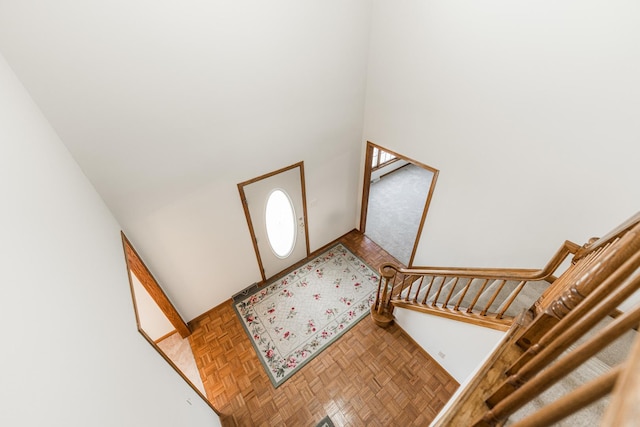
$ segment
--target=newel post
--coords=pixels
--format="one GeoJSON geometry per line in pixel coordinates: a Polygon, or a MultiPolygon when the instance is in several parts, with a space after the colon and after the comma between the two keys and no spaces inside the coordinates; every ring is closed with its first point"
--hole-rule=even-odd
{"type": "Polygon", "coordinates": [[[393,280],[396,274],[396,268],[391,264],[385,263],[379,267],[380,278],[375,301],[371,308],[371,315],[374,322],[379,326],[385,327],[391,324],[393,320],[393,316],[391,313],[390,301],[392,296],[393,284],[393,280]]]}

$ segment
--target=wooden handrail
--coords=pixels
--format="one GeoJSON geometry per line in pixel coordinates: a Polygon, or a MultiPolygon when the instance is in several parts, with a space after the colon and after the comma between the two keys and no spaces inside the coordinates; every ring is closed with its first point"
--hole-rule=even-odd
{"type": "MultiPolygon", "coordinates": [[[[539,301],[542,314],[531,324],[518,342],[523,348],[527,348],[531,342],[537,342],[543,334],[551,328],[561,319],[582,303],[584,299],[598,288],[613,275],[621,276],[624,265],[640,251],[640,222],[614,243],[608,244],[591,253],[571,266],[567,273],[560,277],[550,290],[554,289],[547,295],[543,294],[539,301]]],[[[612,289],[600,291],[609,293],[612,289]]]]}
{"type": "Polygon", "coordinates": [[[601,426],[633,427],[637,426],[640,419],[640,338],[636,338],[632,350],[627,358],[627,362],[614,388],[613,395],[611,402],[602,420],[601,426]]]}
{"type": "Polygon", "coordinates": [[[372,313],[375,322],[381,326],[387,326],[392,320],[393,305],[424,311],[429,307],[440,315],[447,317],[459,315],[459,320],[505,330],[512,318],[503,319],[508,309],[527,282],[545,280],[552,282],[555,278],[553,274],[566,258],[581,246],[566,240],[543,269],[484,268],[428,267],[407,268],[391,263],[384,263],[379,268],[381,275],[378,292],[372,313]],[[518,288],[506,301],[496,300],[507,282],[519,282],[518,288]],[[475,307],[481,296],[489,284],[495,281],[499,284],[487,301],[475,311],[475,307]],[[462,302],[468,294],[474,280],[482,280],[481,288],[468,296],[473,299],[470,305],[462,308],[462,302]],[[431,276],[425,290],[424,280],[425,276],[431,276]],[[419,280],[415,293],[413,284],[419,280]],[[492,309],[495,302],[498,307],[492,309]],[[457,292],[462,294],[454,297],[457,292]],[[445,291],[445,286],[451,287],[445,291]]]}
{"type": "MultiPolygon", "coordinates": [[[[616,291],[615,290],[619,283],[640,267],[640,251],[624,263],[622,267],[610,276],[602,285],[566,316],[556,325],[546,332],[535,345],[531,346],[507,371],[507,375],[513,375],[529,360],[562,335],[566,331],[567,327],[574,324],[591,312],[591,319],[584,327],[589,328],[593,327],[599,318],[603,318],[610,313],[639,288],[640,281],[634,280],[616,291]]],[[[570,335],[565,335],[563,340],[576,340],[570,335]]]]}
{"type": "MultiPolygon", "coordinates": [[[[611,392],[622,371],[622,367],[618,367],[614,369],[557,400],[531,415],[511,425],[511,427],[543,427],[550,426],[605,396],[611,392]]],[[[621,424],[608,424],[604,423],[603,425],[610,426],[621,426],[621,424]]],[[[638,418],[632,420],[636,423],[638,418]]]]}
{"type": "MultiPolygon", "coordinates": [[[[576,321],[568,316],[563,319],[541,338],[540,342],[535,345],[535,349],[523,354],[513,367],[507,370],[509,376],[486,401],[491,407],[504,399],[523,384],[541,371],[611,312],[611,306],[619,304],[640,288],[640,276],[636,276],[633,280],[626,283],[624,287],[608,297],[587,314],[583,315],[576,321]]],[[[594,342],[592,346],[604,346],[606,337],[613,337],[617,333],[623,333],[630,329],[640,321],[640,307],[619,317],[610,325],[599,333],[602,343],[594,342]],[[631,321],[630,326],[626,327],[631,321]]],[[[594,337],[593,341],[597,341],[594,337]]]]}
{"type": "Polygon", "coordinates": [[[546,307],[558,298],[561,293],[565,291],[567,287],[578,281],[578,278],[585,274],[591,266],[608,248],[604,247],[597,250],[580,260],[572,263],[564,274],[554,283],[554,287],[547,290],[541,297],[540,305],[546,307]]]}
{"type": "Polygon", "coordinates": [[[640,211],[639,211],[620,225],[600,238],[594,239],[589,244],[585,245],[575,252],[574,261],[578,260],[597,249],[606,245],[612,242],[626,233],[640,223],[640,211]]]}
{"type": "MultiPolygon", "coordinates": [[[[475,423],[473,427],[482,427],[494,425],[498,421],[505,419],[532,399],[547,389],[581,364],[604,348],[613,341],[629,330],[640,321],[640,305],[633,310],[620,317],[573,351],[550,366],[501,400],[479,420],[475,423]]],[[[544,359],[547,355],[541,353],[532,360],[532,365],[540,359],[544,359]]]]}
{"type": "Polygon", "coordinates": [[[566,258],[570,254],[575,254],[582,246],[566,240],[543,269],[491,268],[475,268],[453,267],[432,267],[424,266],[408,268],[404,268],[393,264],[384,264],[387,266],[394,268],[398,273],[418,275],[431,275],[461,277],[500,280],[535,281],[544,280],[553,274],[566,258]]]}
{"type": "MultiPolygon", "coordinates": [[[[548,426],[572,414],[612,392],[611,404],[601,426],[636,426],[640,417],[640,338],[635,334],[628,334],[640,324],[640,303],[625,312],[617,309],[640,290],[640,213],[600,239],[593,239],[576,251],[576,245],[569,246],[575,255],[566,271],[556,279],[549,275],[547,280],[554,281],[527,313],[521,317],[525,322],[511,331],[458,397],[438,419],[434,426],[465,425],[483,427],[504,425],[507,419],[556,383],[619,339],[636,336],[634,346],[623,364],[566,394],[553,399],[553,403],[534,410],[532,414],[511,424],[517,427],[548,426]],[[617,316],[604,322],[615,311],[617,316]]],[[[458,279],[475,275],[476,282],[460,282],[459,289],[449,290],[445,302],[458,300],[456,307],[473,299],[471,306],[480,305],[484,313],[501,290],[504,273],[512,274],[510,279],[524,276],[529,280],[545,280],[541,270],[503,270],[498,273],[489,269],[462,269],[424,268],[422,272],[441,277],[445,275],[458,279]],[[481,300],[479,294],[473,295],[476,289],[487,287],[481,300]],[[462,296],[451,297],[458,290],[462,296]]],[[[524,278],[515,288],[509,287],[511,293],[504,303],[507,307],[527,282],[524,278]]],[[[446,306],[436,301],[442,312],[454,312],[446,306]]],[[[498,320],[505,309],[501,306],[492,320],[498,320]]],[[[615,352],[619,353],[624,344],[616,343],[615,352]]],[[[592,369],[581,370],[581,378],[592,369]]],[[[411,269],[415,275],[421,269],[411,269]]]]}

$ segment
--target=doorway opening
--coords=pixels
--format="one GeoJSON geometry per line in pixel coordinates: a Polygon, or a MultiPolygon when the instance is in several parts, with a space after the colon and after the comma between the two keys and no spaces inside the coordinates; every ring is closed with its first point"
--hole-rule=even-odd
{"type": "Polygon", "coordinates": [[[432,167],[377,145],[368,141],[366,148],[360,230],[404,265],[412,266],[418,244],[432,197],[439,171],[432,167]]]}
{"type": "Polygon", "coordinates": [[[121,234],[133,305],[138,331],[149,343],[216,413],[220,415],[207,398],[200,372],[194,357],[189,339],[191,328],[182,318],[129,241],[123,232],[121,234]]]}
{"type": "Polygon", "coordinates": [[[304,163],[300,162],[238,184],[238,188],[263,283],[309,255],[308,228],[304,172],[304,163]]]}

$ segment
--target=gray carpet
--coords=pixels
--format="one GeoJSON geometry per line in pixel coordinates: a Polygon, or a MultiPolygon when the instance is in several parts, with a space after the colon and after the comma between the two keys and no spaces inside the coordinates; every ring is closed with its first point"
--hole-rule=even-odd
{"type": "MultiPolygon", "coordinates": [[[[510,417],[507,426],[530,415],[544,406],[551,403],[585,383],[605,373],[625,360],[637,335],[637,331],[629,330],[607,347],[581,365],[575,370],[570,372],[560,381],[531,401],[510,417]]],[[[600,421],[609,403],[609,395],[552,425],[556,427],[593,426],[600,425],[600,421]]],[[[596,332],[609,325],[614,320],[608,317],[603,320],[590,332],[573,345],[563,354],[565,355],[587,340],[596,332]]]]}
{"type": "Polygon", "coordinates": [[[408,265],[426,200],[433,176],[432,172],[412,164],[409,164],[383,177],[377,182],[371,183],[369,198],[365,234],[384,249],[405,265],[408,265]]]}

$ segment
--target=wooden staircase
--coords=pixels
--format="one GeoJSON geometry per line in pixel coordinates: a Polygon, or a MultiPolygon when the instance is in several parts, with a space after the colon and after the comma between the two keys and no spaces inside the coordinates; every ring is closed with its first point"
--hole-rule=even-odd
{"type": "MultiPolygon", "coordinates": [[[[384,263],[380,268],[381,277],[376,300],[370,311],[375,324],[385,326],[393,322],[393,309],[399,307],[506,331],[501,344],[470,381],[464,384],[445,409],[434,422],[432,426],[542,426],[551,425],[580,411],[614,391],[601,425],[640,425],[640,342],[635,331],[640,320],[640,303],[625,311],[620,308],[640,287],[640,212],[601,239],[592,239],[582,247],[567,240],[542,270],[440,268],[434,267],[406,268],[384,263]],[[615,346],[616,353],[628,352],[628,347],[620,346],[621,336],[636,343],[625,363],[601,369],[584,369],[602,353],[615,346]],[[544,400],[540,396],[569,375],[585,382],[544,400]],[[558,277],[554,276],[564,260],[572,255],[570,266],[558,277]]],[[[597,425],[596,417],[601,417],[602,413],[587,415],[591,425],[597,425]]]]}
{"type": "Polygon", "coordinates": [[[381,279],[379,285],[377,298],[371,310],[373,320],[380,326],[385,326],[393,322],[393,308],[400,307],[449,318],[505,331],[509,329],[514,319],[521,311],[530,307],[556,279],[553,275],[569,255],[574,254],[580,249],[579,245],[566,241],[543,269],[482,269],[429,267],[403,268],[387,262],[380,267],[381,279]]]}

